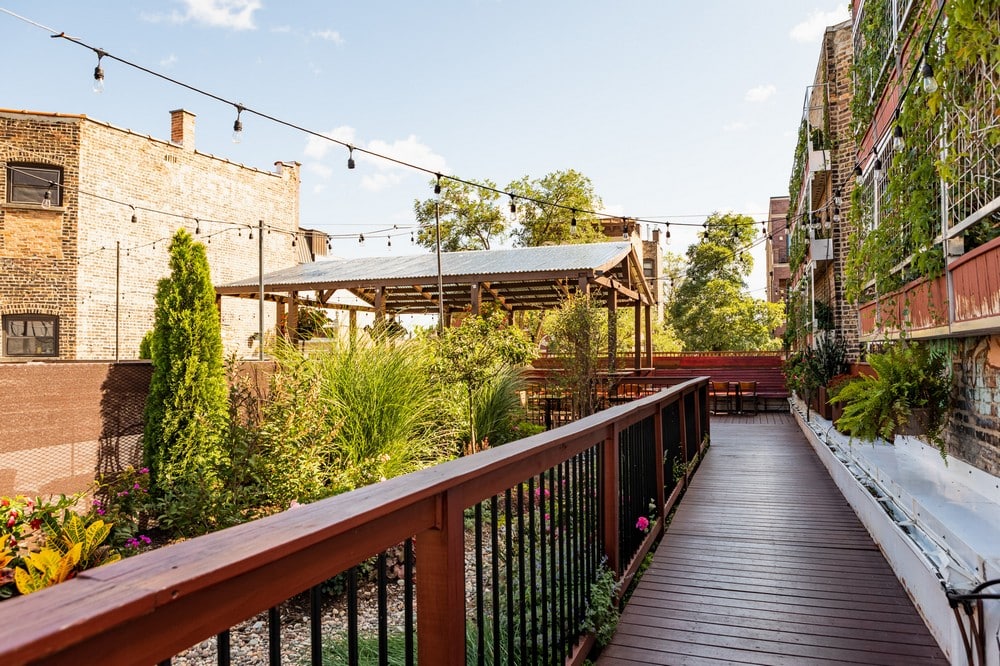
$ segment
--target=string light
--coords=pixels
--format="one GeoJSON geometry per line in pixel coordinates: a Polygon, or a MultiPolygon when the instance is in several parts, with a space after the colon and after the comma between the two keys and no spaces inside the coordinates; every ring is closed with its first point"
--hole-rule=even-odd
{"type": "Polygon", "coordinates": [[[104,92],[104,71],[101,65],[102,58],[108,54],[100,49],[94,49],[98,59],[93,74],[93,79],[94,79],[92,88],[93,92],[99,94],[104,92]]]}
{"type": "Polygon", "coordinates": [[[242,139],[243,125],[241,119],[241,115],[245,108],[239,104],[234,104],[237,111],[237,115],[233,125],[233,130],[232,139],[233,143],[238,144],[240,143],[242,139]]]}
{"type": "Polygon", "coordinates": [[[132,224],[136,224],[138,222],[138,218],[136,210],[134,205],[130,205],[131,210],[132,208],[131,222],[132,224]]]}
{"type": "Polygon", "coordinates": [[[434,194],[438,196],[441,192],[441,173],[436,173],[436,179],[434,187],[434,194]]]}
{"type": "Polygon", "coordinates": [[[882,171],[883,167],[882,161],[880,157],[876,157],[874,164],[874,172],[876,177],[881,176],[882,171]]]}
{"type": "Polygon", "coordinates": [[[365,238],[363,234],[359,234],[358,241],[359,245],[363,245],[365,241],[365,238]]]}
{"type": "Polygon", "coordinates": [[[578,233],[576,214],[576,210],[574,209],[571,214],[570,231],[571,234],[574,235],[578,233]]]}
{"type": "Polygon", "coordinates": [[[923,90],[928,94],[932,94],[937,91],[939,86],[934,76],[934,72],[932,67],[926,59],[927,53],[925,48],[924,55],[924,62],[921,70],[923,90]]]}
{"type": "Polygon", "coordinates": [[[856,165],[854,169],[853,173],[855,177],[857,184],[862,184],[863,178],[863,173],[860,165],[856,165]]]}
{"type": "Polygon", "coordinates": [[[510,200],[510,204],[509,208],[511,213],[514,214],[516,213],[516,209],[515,198],[513,194],[509,193],[510,200]]]}
{"type": "Polygon", "coordinates": [[[352,145],[348,145],[349,153],[349,157],[347,163],[347,169],[355,169],[355,161],[353,155],[354,148],[352,145]]]}
{"type": "Polygon", "coordinates": [[[670,226],[670,223],[665,223],[665,237],[668,241],[671,237],[670,226]]]}
{"type": "Polygon", "coordinates": [[[50,189],[45,190],[41,204],[43,208],[49,208],[51,205],[51,188],[52,184],[50,181],[50,189]]]}
{"type": "Polygon", "coordinates": [[[841,190],[837,188],[834,193],[834,204],[839,207],[843,202],[841,190]]]}
{"type": "Polygon", "coordinates": [[[195,233],[196,235],[200,235],[201,231],[200,226],[200,222],[201,221],[196,218],[195,219],[196,224],[195,233]]]}
{"type": "Polygon", "coordinates": [[[253,240],[254,236],[253,235],[253,230],[251,227],[249,233],[248,239],[249,237],[249,240],[253,240]]]}

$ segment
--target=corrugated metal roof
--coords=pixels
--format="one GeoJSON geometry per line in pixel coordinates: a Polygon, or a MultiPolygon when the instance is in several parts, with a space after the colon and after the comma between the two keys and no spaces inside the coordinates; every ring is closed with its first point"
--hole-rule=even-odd
{"type": "MultiPolygon", "coordinates": [[[[601,243],[442,253],[442,276],[453,279],[468,276],[490,275],[499,280],[506,276],[516,276],[522,274],[567,274],[579,271],[596,271],[618,264],[627,256],[631,248],[630,242],[601,243]]],[[[418,255],[401,256],[397,255],[312,262],[269,273],[264,276],[265,285],[271,289],[287,285],[305,286],[314,284],[316,288],[329,288],[351,284],[412,280],[416,282],[435,281],[438,273],[435,253],[425,253],[418,255]]],[[[218,289],[254,287],[258,284],[258,276],[253,276],[246,279],[222,285],[218,289]]]]}

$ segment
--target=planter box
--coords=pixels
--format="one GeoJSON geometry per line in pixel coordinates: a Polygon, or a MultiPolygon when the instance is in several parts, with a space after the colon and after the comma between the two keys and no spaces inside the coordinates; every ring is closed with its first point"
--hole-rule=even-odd
{"type": "Polygon", "coordinates": [[[823,418],[827,420],[833,420],[833,406],[828,401],[829,397],[825,386],[821,386],[818,390],[818,406],[817,413],[823,418]]]}

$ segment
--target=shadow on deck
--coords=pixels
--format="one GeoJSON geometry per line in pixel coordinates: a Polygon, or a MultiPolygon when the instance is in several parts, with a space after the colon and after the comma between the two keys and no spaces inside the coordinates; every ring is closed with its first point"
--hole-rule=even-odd
{"type": "Polygon", "coordinates": [[[597,664],[707,664],[730,663],[771,664],[943,664],[947,662],[886,561],[805,440],[790,414],[763,414],[759,416],[712,416],[712,444],[649,567],[627,606],[612,643],[605,648],[597,664]]]}

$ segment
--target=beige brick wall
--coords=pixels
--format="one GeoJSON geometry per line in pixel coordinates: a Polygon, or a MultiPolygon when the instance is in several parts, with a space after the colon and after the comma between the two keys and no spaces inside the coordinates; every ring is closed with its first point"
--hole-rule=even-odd
{"type": "MultiPolygon", "coordinates": [[[[262,171],[195,151],[192,118],[187,118],[188,135],[183,146],[83,118],[0,113],[4,160],[53,164],[65,168],[64,210],[4,209],[0,212],[0,307],[5,312],[33,311],[60,314],[60,357],[83,359],[114,359],[117,326],[119,359],[137,358],[140,339],[152,326],[157,281],[168,274],[168,239],[182,226],[192,233],[200,226],[199,240],[205,243],[215,285],[257,274],[258,241],[249,239],[249,230],[225,223],[256,225],[260,219],[273,230],[264,236],[264,271],[268,272],[296,264],[296,254],[289,234],[298,228],[299,176],[297,164],[278,165],[274,171],[262,171]],[[116,201],[137,206],[137,223],[131,223],[133,209],[116,201]],[[116,280],[118,289],[116,325],[116,280]]],[[[257,331],[257,302],[226,298],[222,304],[223,339],[227,352],[247,353],[247,338],[257,331]]],[[[275,327],[275,305],[265,304],[265,330],[275,327]]],[[[171,117],[164,113],[164,134],[171,133],[171,117]]]]}

